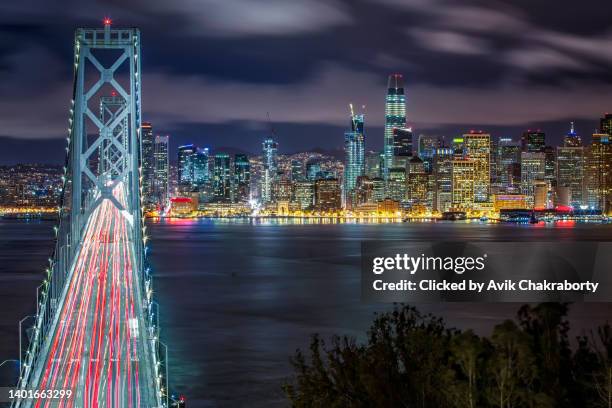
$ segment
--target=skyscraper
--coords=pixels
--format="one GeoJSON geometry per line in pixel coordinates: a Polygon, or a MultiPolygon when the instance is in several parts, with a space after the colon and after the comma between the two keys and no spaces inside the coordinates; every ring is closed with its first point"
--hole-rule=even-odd
{"type": "Polygon", "coordinates": [[[141,125],[141,166],[142,188],[142,192],[144,199],[145,205],[148,206],[152,205],[154,201],[153,189],[155,177],[154,156],[155,141],[152,124],[148,122],[143,122],[141,125]]]}
{"type": "Polygon", "coordinates": [[[500,138],[498,146],[498,180],[502,190],[506,192],[517,192],[520,186],[520,155],[521,151],[519,145],[509,138],[500,138]]]}
{"type": "Polygon", "coordinates": [[[561,187],[568,187],[570,191],[570,205],[576,207],[584,204],[584,147],[557,147],[557,185],[561,187]]]}
{"type": "Polygon", "coordinates": [[[216,202],[231,202],[231,187],[230,164],[230,158],[228,154],[220,153],[214,155],[213,186],[213,197],[216,202]]]}
{"type": "Polygon", "coordinates": [[[411,128],[395,128],[393,135],[394,157],[411,157],[413,153],[413,133],[411,128]]]}
{"type": "Polygon", "coordinates": [[[199,188],[204,186],[205,184],[209,182],[210,174],[209,164],[210,154],[208,148],[198,148],[195,152],[192,157],[193,173],[193,184],[199,188]]]}
{"type": "Polygon", "coordinates": [[[435,183],[434,188],[434,197],[433,204],[434,210],[441,212],[445,212],[449,210],[452,205],[452,167],[454,152],[452,148],[438,148],[434,157],[433,175],[435,183]]]}
{"type": "Polygon", "coordinates": [[[234,157],[234,169],[233,202],[248,202],[250,195],[250,163],[246,154],[236,154],[234,157]]]}
{"type": "Polygon", "coordinates": [[[535,190],[536,182],[540,181],[544,181],[545,173],[545,154],[541,152],[521,152],[521,193],[525,195],[527,203],[530,208],[534,206],[535,198],[535,190]]]}
{"type": "Polygon", "coordinates": [[[401,74],[393,74],[389,76],[387,90],[385,110],[385,128],[384,133],[383,162],[383,169],[382,173],[384,179],[388,181],[389,175],[389,171],[393,164],[394,140],[394,128],[406,128],[406,104],[405,100],[403,78],[401,74]]]}
{"type": "Polygon", "coordinates": [[[364,175],[365,169],[365,153],[364,118],[364,114],[354,114],[351,108],[351,132],[345,132],[345,141],[344,145],[345,155],[344,178],[344,203],[352,202],[351,197],[354,191],[358,177],[364,175]]]}
{"type": "Polygon", "coordinates": [[[278,144],[272,139],[267,139],[262,143],[263,151],[263,166],[262,191],[262,200],[264,204],[270,203],[272,200],[272,185],[276,179],[278,168],[277,158],[278,144]]]}
{"type": "Polygon", "coordinates": [[[411,208],[418,208],[423,209],[424,207],[431,209],[432,205],[429,184],[430,175],[426,171],[425,164],[419,157],[415,156],[410,159],[407,167],[408,171],[406,177],[406,199],[411,208]]]}
{"type": "Polygon", "coordinates": [[[466,154],[468,158],[474,161],[474,198],[475,202],[487,202],[489,198],[490,190],[490,134],[479,131],[473,131],[463,135],[465,143],[466,154]]]}
{"type": "Polygon", "coordinates": [[[294,189],[293,195],[294,197],[294,201],[298,203],[298,207],[302,210],[307,210],[312,208],[314,204],[314,187],[315,183],[311,181],[299,181],[294,183],[293,187],[294,189]]]}
{"type": "Polygon", "coordinates": [[[169,196],[169,136],[158,136],[155,137],[154,156],[154,177],[153,192],[156,199],[156,203],[165,209],[169,196]]]}
{"type": "Polygon", "coordinates": [[[595,133],[592,137],[592,141],[588,149],[585,167],[586,204],[591,208],[598,209],[607,212],[610,210],[610,204],[612,189],[612,145],[608,134],[595,133]]]}
{"type": "Polygon", "coordinates": [[[582,146],[582,141],[580,137],[575,130],[574,123],[575,122],[570,122],[570,131],[565,135],[564,140],[564,146],[567,147],[578,147],[582,146]]]}
{"type": "Polygon", "coordinates": [[[425,168],[428,173],[432,171],[433,162],[433,158],[435,154],[437,148],[440,147],[440,142],[439,137],[422,134],[418,138],[418,157],[423,161],[425,168]]]}
{"type": "Polygon", "coordinates": [[[529,129],[522,134],[521,141],[521,152],[527,152],[534,153],[543,151],[545,144],[545,133],[539,130],[533,130],[529,129]]]}
{"type": "Polygon", "coordinates": [[[600,119],[600,124],[599,133],[603,134],[607,134],[612,137],[612,114],[608,113],[604,113],[606,114],[600,119]]]}
{"type": "Polygon", "coordinates": [[[193,162],[194,156],[196,152],[196,148],[193,144],[178,146],[178,177],[179,189],[186,190],[190,190],[194,181],[194,169],[193,162]]]}
{"type": "Polygon", "coordinates": [[[320,179],[315,182],[315,206],[318,211],[334,211],[341,208],[341,188],[338,179],[320,179]]]}
{"type": "Polygon", "coordinates": [[[545,146],[543,152],[545,155],[545,179],[549,184],[552,187],[556,186],[556,148],[552,146],[545,146]]]}
{"type": "Polygon", "coordinates": [[[465,158],[455,158],[452,162],[452,208],[456,210],[465,210],[472,209],[474,205],[474,201],[475,197],[474,193],[475,173],[476,164],[473,160],[465,158]]]}
{"type": "Polygon", "coordinates": [[[407,202],[407,180],[406,167],[392,167],[389,171],[389,177],[387,183],[387,193],[385,198],[390,198],[393,200],[400,202],[407,202]]]}

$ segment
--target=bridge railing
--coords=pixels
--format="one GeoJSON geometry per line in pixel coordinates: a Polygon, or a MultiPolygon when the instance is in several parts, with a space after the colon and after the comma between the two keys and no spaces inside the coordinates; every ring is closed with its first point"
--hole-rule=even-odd
{"type": "MultiPolygon", "coordinates": [[[[32,370],[42,356],[41,350],[51,328],[56,310],[60,305],[61,298],[65,288],[66,279],[74,260],[75,255],[79,248],[79,242],[75,239],[71,221],[71,192],[69,162],[69,157],[67,157],[64,169],[62,189],[58,210],[59,224],[53,227],[55,242],[51,256],[48,260],[48,264],[44,271],[44,278],[42,283],[37,289],[36,295],[37,301],[34,324],[25,354],[20,356],[21,363],[19,385],[25,387],[28,383],[32,370]]],[[[70,151],[68,147],[66,156],[70,156],[70,151]]]]}

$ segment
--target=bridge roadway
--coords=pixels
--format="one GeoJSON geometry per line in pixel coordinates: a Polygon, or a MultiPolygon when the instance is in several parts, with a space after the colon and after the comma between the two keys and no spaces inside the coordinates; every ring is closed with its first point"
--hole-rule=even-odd
{"type": "MultiPolygon", "coordinates": [[[[151,348],[150,334],[146,331],[140,276],[134,268],[134,243],[131,239],[131,221],[110,200],[104,199],[94,211],[87,223],[80,249],[74,263],[59,307],[55,314],[53,329],[42,350],[44,357],[34,369],[33,386],[39,390],[60,389],[71,389],[73,393],[71,399],[34,401],[26,406],[39,408],[56,407],[101,407],[158,407],[158,400],[155,394],[155,378],[151,348]]],[[[126,209],[126,195],[124,186],[121,182],[112,193],[126,209]]]]}

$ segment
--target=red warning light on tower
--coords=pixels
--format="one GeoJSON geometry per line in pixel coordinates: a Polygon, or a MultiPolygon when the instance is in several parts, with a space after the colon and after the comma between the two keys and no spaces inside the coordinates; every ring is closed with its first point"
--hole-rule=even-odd
{"type": "Polygon", "coordinates": [[[111,25],[112,23],[112,22],[111,18],[107,17],[105,17],[103,21],[104,25],[111,25]]]}

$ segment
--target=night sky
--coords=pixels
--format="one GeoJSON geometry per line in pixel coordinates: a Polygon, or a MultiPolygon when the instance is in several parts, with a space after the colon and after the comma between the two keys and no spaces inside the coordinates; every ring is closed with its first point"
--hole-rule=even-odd
{"type": "Polygon", "coordinates": [[[386,77],[391,72],[402,72],[406,80],[407,116],[416,134],[455,136],[470,129],[485,129],[497,137],[517,137],[527,127],[545,130],[550,143],[557,144],[573,119],[584,139],[589,140],[600,115],[612,107],[612,4],[609,0],[571,2],[547,0],[481,1],[403,0],[201,0],[71,1],[23,0],[1,2],[0,17],[0,163],[31,161],[62,162],[71,94],[73,30],[79,26],[101,26],[104,15],[112,18],[114,27],[138,26],[142,33],[143,101],[144,119],[153,122],[156,133],[171,135],[172,145],[189,142],[214,148],[229,147],[259,153],[262,139],[269,135],[266,113],[270,112],[282,154],[312,148],[341,149],[344,130],[349,126],[348,103],[366,107],[366,148],[378,150],[382,147],[386,77]]]}

